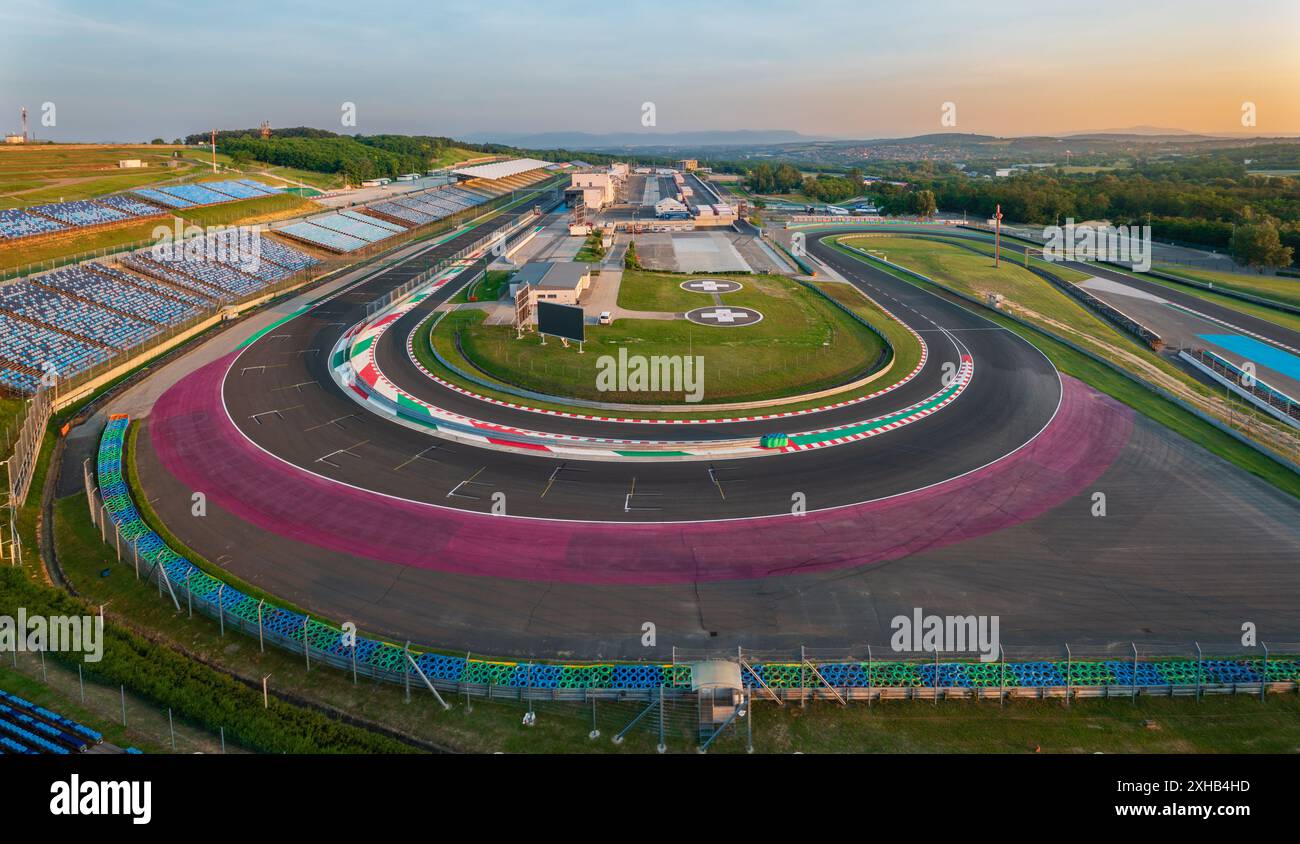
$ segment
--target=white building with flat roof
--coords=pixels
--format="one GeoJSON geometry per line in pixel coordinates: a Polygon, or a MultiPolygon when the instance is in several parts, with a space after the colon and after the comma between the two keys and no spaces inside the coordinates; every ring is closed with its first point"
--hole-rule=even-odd
{"type": "Polygon", "coordinates": [[[589,266],[583,263],[567,261],[544,261],[525,264],[516,271],[511,279],[509,291],[512,299],[516,296],[520,285],[528,284],[530,288],[529,298],[534,314],[537,301],[545,301],[559,304],[576,305],[582,293],[591,286],[591,271],[589,266]]]}

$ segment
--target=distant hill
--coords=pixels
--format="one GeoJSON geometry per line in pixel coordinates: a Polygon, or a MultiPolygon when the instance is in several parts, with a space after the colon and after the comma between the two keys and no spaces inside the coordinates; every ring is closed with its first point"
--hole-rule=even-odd
{"type": "Polygon", "coordinates": [[[482,143],[498,143],[528,149],[583,149],[682,148],[687,147],[767,145],[803,142],[820,139],[791,130],[707,130],[684,132],[657,132],[653,131],[608,133],[560,132],[523,134],[487,132],[468,134],[465,139],[482,143]]]}

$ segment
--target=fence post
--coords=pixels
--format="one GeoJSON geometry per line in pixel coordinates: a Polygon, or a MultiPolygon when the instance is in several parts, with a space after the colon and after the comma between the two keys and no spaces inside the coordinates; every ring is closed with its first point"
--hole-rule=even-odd
{"type": "Polygon", "coordinates": [[[258,606],[259,643],[260,652],[265,653],[264,642],[263,611],[265,600],[261,599],[258,606]]]}
{"type": "Polygon", "coordinates": [[[1000,708],[1004,708],[1005,704],[1006,685],[1005,680],[1005,668],[1006,668],[1004,648],[999,643],[1000,667],[1000,690],[999,694],[1000,708]]]}
{"type": "Polygon", "coordinates": [[[191,620],[193,616],[192,607],[192,589],[191,582],[193,567],[191,566],[186,573],[186,582],[187,604],[188,616],[191,620]]]}
{"type": "Polygon", "coordinates": [[[1202,667],[1203,661],[1202,650],[1198,642],[1194,642],[1197,653],[1196,697],[1198,704],[1201,700],[1203,671],[1202,667]]]}
{"type": "Polygon", "coordinates": [[[867,680],[868,696],[867,698],[869,709],[872,705],[873,673],[873,656],[870,644],[867,645],[868,655],[868,665],[867,680]]]}
{"type": "Polygon", "coordinates": [[[220,635],[224,638],[224,603],[223,596],[225,583],[219,585],[218,594],[218,605],[219,615],[220,635]]]}
{"type": "Polygon", "coordinates": [[[1131,682],[1132,682],[1131,697],[1132,701],[1136,703],[1137,693],[1138,652],[1134,643],[1130,642],[1133,652],[1133,666],[1131,682]]]}
{"type": "Polygon", "coordinates": [[[600,732],[597,726],[597,699],[590,694],[591,689],[587,689],[587,694],[591,697],[592,709],[592,728],[589,734],[589,739],[595,740],[600,737],[600,732]]]}
{"type": "Polygon", "coordinates": [[[665,714],[664,710],[665,700],[664,685],[661,683],[659,687],[659,741],[657,747],[657,752],[661,754],[666,751],[665,736],[665,714]]]}
{"type": "Polygon", "coordinates": [[[933,702],[936,707],[939,699],[939,676],[940,672],[939,665],[939,650],[936,646],[935,652],[934,665],[934,677],[933,702]]]}
{"type": "Polygon", "coordinates": [[[1065,648],[1067,652],[1067,676],[1066,695],[1065,700],[1067,708],[1070,706],[1070,700],[1072,684],[1072,652],[1067,642],[1065,648]]]}
{"type": "Polygon", "coordinates": [[[404,658],[403,667],[403,675],[405,695],[405,699],[406,703],[410,703],[410,678],[409,639],[403,647],[404,658]]]}
{"type": "MultiPolygon", "coordinates": [[[[473,710],[469,687],[469,683],[465,683],[464,687],[466,702],[466,707],[467,713],[472,713],[473,710]]],[[[465,658],[467,668],[471,658],[471,652],[467,651],[465,658]]],[[[489,697],[490,695],[490,685],[489,687],[489,697]]]]}
{"type": "Polygon", "coordinates": [[[172,750],[176,751],[176,743],[172,710],[169,706],[168,710],[169,726],[169,730],[172,750]]]}
{"type": "Polygon", "coordinates": [[[745,712],[747,724],[747,753],[751,754],[754,752],[753,737],[754,701],[752,684],[746,687],[747,692],[745,702],[745,712]]]}
{"type": "Polygon", "coordinates": [[[307,671],[310,671],[309,638],[309,615],[304,617],[303,628],[303,635],[304,653],[307,671]]]}
{"type": "Polygon", "coordinates": [[[805,708],[807,704],[806,677],[806,652],[805,647],[801,645],[800,650],[801,655],[800,678],[801,708],[805,708]]]}
{"type": "Polygon", "coordinates": [[[120,689],[121,701],[122,719],[123,727],[127,726],[125,691],[124,685],[120,685],[120,689]]]}
{"type": "Polygon", "coordinates": [[[84,678],[83,675],[82,666],[79,662],[78,667],[79,690],[81,703],[85,704],[84,678]]]}
{"type": "Polygon", "coordinates": [[[1266,699],[1267,684],[1267,675],[1269,651],[1266,644],[1261,641],[1261,646],[1264,652],[1263,664],[1261,670],[1260,695],[1260,700],[1263,701],[1266,699]]]}

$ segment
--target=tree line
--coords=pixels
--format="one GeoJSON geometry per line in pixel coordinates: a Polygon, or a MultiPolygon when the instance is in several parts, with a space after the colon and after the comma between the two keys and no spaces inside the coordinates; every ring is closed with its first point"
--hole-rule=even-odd
{"type": "Polygon", "coordinates": [[[1092,173],[1069,173],[1058,167],[1027,170],[1008,177],[988,179],[970,176],[952,164],[929,162],[883,162],[873,174],[883,178],[863,187],[858,167],[839,177],[822,173],[807,177],[791,164],[763,162],[746,170],[746,185],[759,194],[799,192],[823,202],[839,202],[866,192],[886,214],[924,215],[935,206],[946,211],[965,212],[977,219],[991,218],[999,204],[1005,219],[1035,225],[1057,225],[1072,217],[1077,222],[1104,219],[1115,225],[1151,225],[1153,238],[1231,252],[1243,262],[1255,266],[1282,266],[1291,263],[1300,247],[1300,179],[1250,174],[1247,163],[1260,164],[1252,155],[1275,166],[1293,163],[1297,154],[1296,145],[1280,145],[1156,161],[1135,161],[1131,167],[1092,173]]]}

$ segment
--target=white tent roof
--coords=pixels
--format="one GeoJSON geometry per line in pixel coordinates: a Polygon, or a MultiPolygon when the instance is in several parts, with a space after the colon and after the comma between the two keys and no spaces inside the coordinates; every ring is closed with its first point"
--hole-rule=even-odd
{"type": "Polygon", "coordinates": [[[550,162],[541,161],[533,159],[513,159],[505,161],[454,169],[453,173],[469,178],[500,179],[549,166],[550,162]]]}

